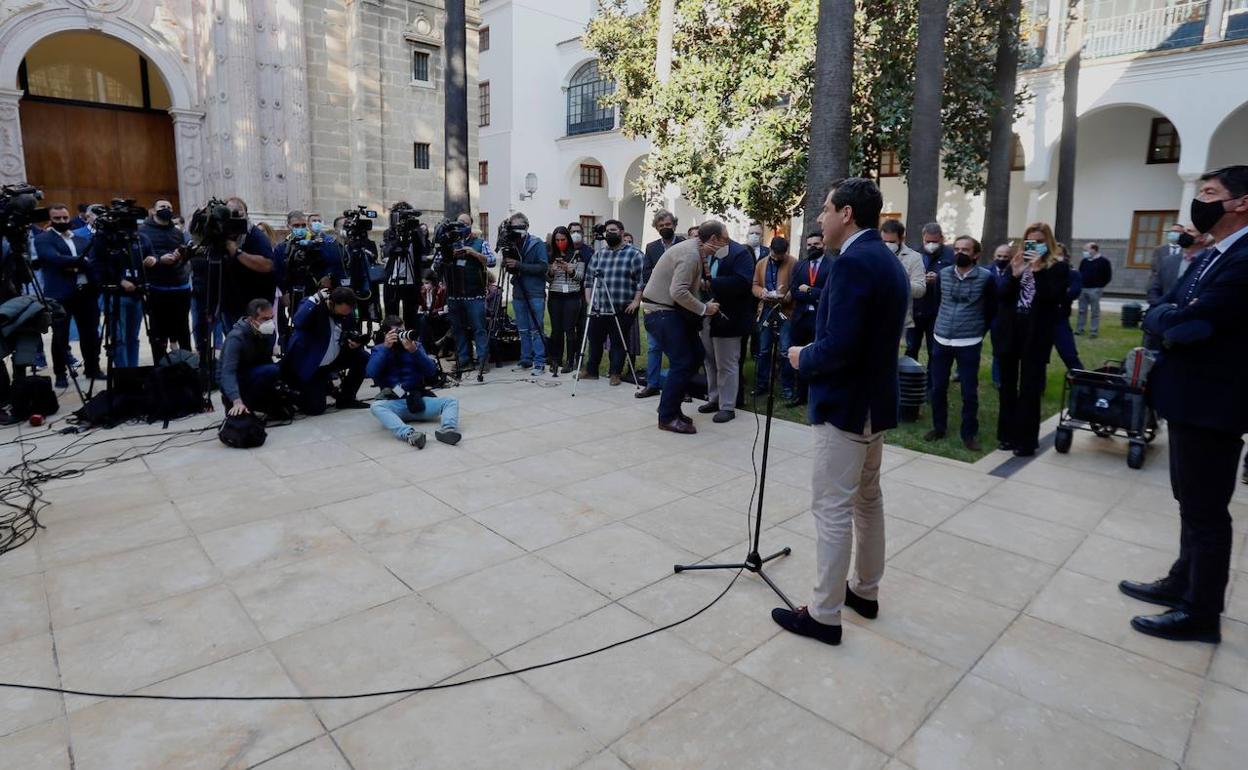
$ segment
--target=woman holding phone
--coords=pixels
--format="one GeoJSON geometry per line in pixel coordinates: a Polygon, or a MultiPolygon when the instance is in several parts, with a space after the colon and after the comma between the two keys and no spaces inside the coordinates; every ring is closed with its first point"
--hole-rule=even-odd
{"type": "Polygon", "coordinates": [[[561,366],[564,374],[572,371],[580,346],[578,341],[586,263],[573,242],[569,229],[561,226],[554,229],[548,245],[549,264],[547,275],[549,286],[548,304],[551,326],[548,355],[551,374],[558,374],[561,366]]]}
{"type": "Polygon", "coordinates": [[[1069,265],[1058,259],[1057,246],[1050,225],[1041,222],[1027,226],[1024,241],[1016,247],[1008,269],[1002,279],[1001,302],[993,344],[1001,366],[1000,406],[998,424],[999,449],[1012,450],[1016,456],[1033,456],[1038,445],[1042,398],[1046,383],[1047,365],[1053,346],[1054,329],[1061,316],[1062,303],[1067,290],[1069,265]]]}

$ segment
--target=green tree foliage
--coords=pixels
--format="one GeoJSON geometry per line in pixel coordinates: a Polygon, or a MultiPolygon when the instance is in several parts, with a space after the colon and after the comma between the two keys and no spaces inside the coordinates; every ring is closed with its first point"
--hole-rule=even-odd
{"type": "MultiPolygon", "coordinates": [[[[645,164],[645,193],[655,198],[668,183],[678,183],[696,207],[721,214],[734,207],[759,220],[774,223],[788,218],[799,207],[804,191],[811,110],[817,5],[816,0],[677,0],[671,78],[663,85],[654,78],[659,0],[646,0],[642,12],[629,16],[624,0],[602,0],[603,12],[590,23],[585,45],[599,54],[602,69],[618,82],[610,100],[622,107],[624,133],[649,138],[655,148],[645,164]]],[[[851,167],[855,173],[876,176],[883,150],[896,150],[906,170],[917,26],[916,1],[858,0],[851,167]]],[[[992,114],[997,102],[993,82],[996,24],[1002,0],[950,0],[944,104],[943,171],[947,179],[975,193],[983,189],[992,114]]]]}

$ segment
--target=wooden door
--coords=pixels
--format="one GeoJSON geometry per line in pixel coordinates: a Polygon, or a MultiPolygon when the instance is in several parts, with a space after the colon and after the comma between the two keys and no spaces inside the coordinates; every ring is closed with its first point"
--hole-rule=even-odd
{"type": "Polygon", "coordinates": [[[26,98],[19,104],[28,181],[44,190],[44,201],[65,203],[72,208],[79,203],[107,203],[114,198],[133,198],[139,206],[150,207],[158,199],[169,199],[180,212],[172,118],[165,112],[72,104],[26,98]]]}

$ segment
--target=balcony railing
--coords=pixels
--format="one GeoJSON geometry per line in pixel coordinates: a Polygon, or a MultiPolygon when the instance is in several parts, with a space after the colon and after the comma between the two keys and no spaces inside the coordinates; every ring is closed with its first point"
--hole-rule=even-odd
{"type": "Polygon", "coordinates": [[[1207,0],[1190,0],[1179,4],[1132,13],[1098,18],[1090,18],[1085,22],[1083,55],[1087,58],[1097,58],[1129,53],[1185,47],[1202,43],[1204,34],[1207,0]]]}

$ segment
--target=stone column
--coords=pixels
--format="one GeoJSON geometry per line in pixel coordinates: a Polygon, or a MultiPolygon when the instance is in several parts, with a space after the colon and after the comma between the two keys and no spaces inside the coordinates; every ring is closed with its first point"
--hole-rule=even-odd
{"type": "Polygon", "coordinates": [[[207,194],[222,197],[237,195],[247,201],[253,214],[260,215],[262,206],[261,166],[262,162],[257,124],[256,67],[253,23],[248,0],[210,0],[211,19],[208,40],[211,52],[205,76],[207,194]]]}
{"type": "Polygon", "coordinates": [[[1028,199],[1026,219],[1027,223],[1039,221],[1040,200],[1041,190],[1044,186],[1045,182],[1029,181],[1025,183],[1028,190],[1028,199]]]}
{"type": "Polygon", "coordinates": [[[1181,198],[1177,207],[1178,215],[1178,221],[1184,224],[1191,224],[1190,213],[1190,207],[1192,199],[1196,196],[1200,173],[1182,173],[1178,175],[1182,183],[1182,189],[1181,198]]]}
{"type": "Polygon", "coordinates": [[[1067,0],[1048,0],[1048,14],[1044,58],[1044,64],[1052,64],[1059,60],[1065,35],[1065,24],[1067,17],[1067,0]]]}
{"type": "Polygon", "coordinates": [[[619,197],[610,197],[609,200],[611,204],[612,218],[618,220],[620,216],[621,198],[619,197]]]}
{"type": "Polygon", "coordinates": [[[377,201],[384,207],[392,202],[383,200],[382,168],[383,160],[382,133],[381,57],[378,50],[376,8],[380,6],[382,0],[347,0],[348,25],[347,38],[348,120],[350,159],[349,168],[352,200],[377,201]]]}
{"type": "Polygon", "coordinates": [[[180,213],[186,216],[207,201],[208,195],[205,183],[203,135],[204,112],[190,109],[174,108],[169,110],[174,125],[175,153],[177,168],[180,213]]]}
{"type": "Polygon", "coordinates": [[[306,61],[302,23],[302,3],[291,0],[251,0],[256,34],[257,108],[264,210],[275,214],[295,208],[306,208],[311,198],[309,186],[309,138],[307,110],[306,61]]]}
{"type": "Polygon", "coordinates": [[[1223,40],[1223,26],[1226,10],[1226,0],[1209,0],[1206,10],[1206,18],[1203,39],[1203,43],[1211,43],[1223,40]]]}
{"type": "Polygon", "coordinates": [[[661,0],[659,14],[659,28],[657,38],[656,65],[656,78],[661,83],[666,83],[670,77],[673,50],[672,49],[674,33],[674,10],[675,0],[661,0]]]}
{"type": "Polygon", "coordinates": [[[14,89],[0,88],[0,184],[8,184],[25,181],[25,167],[19,104],[24,92],[14,89]]]}

